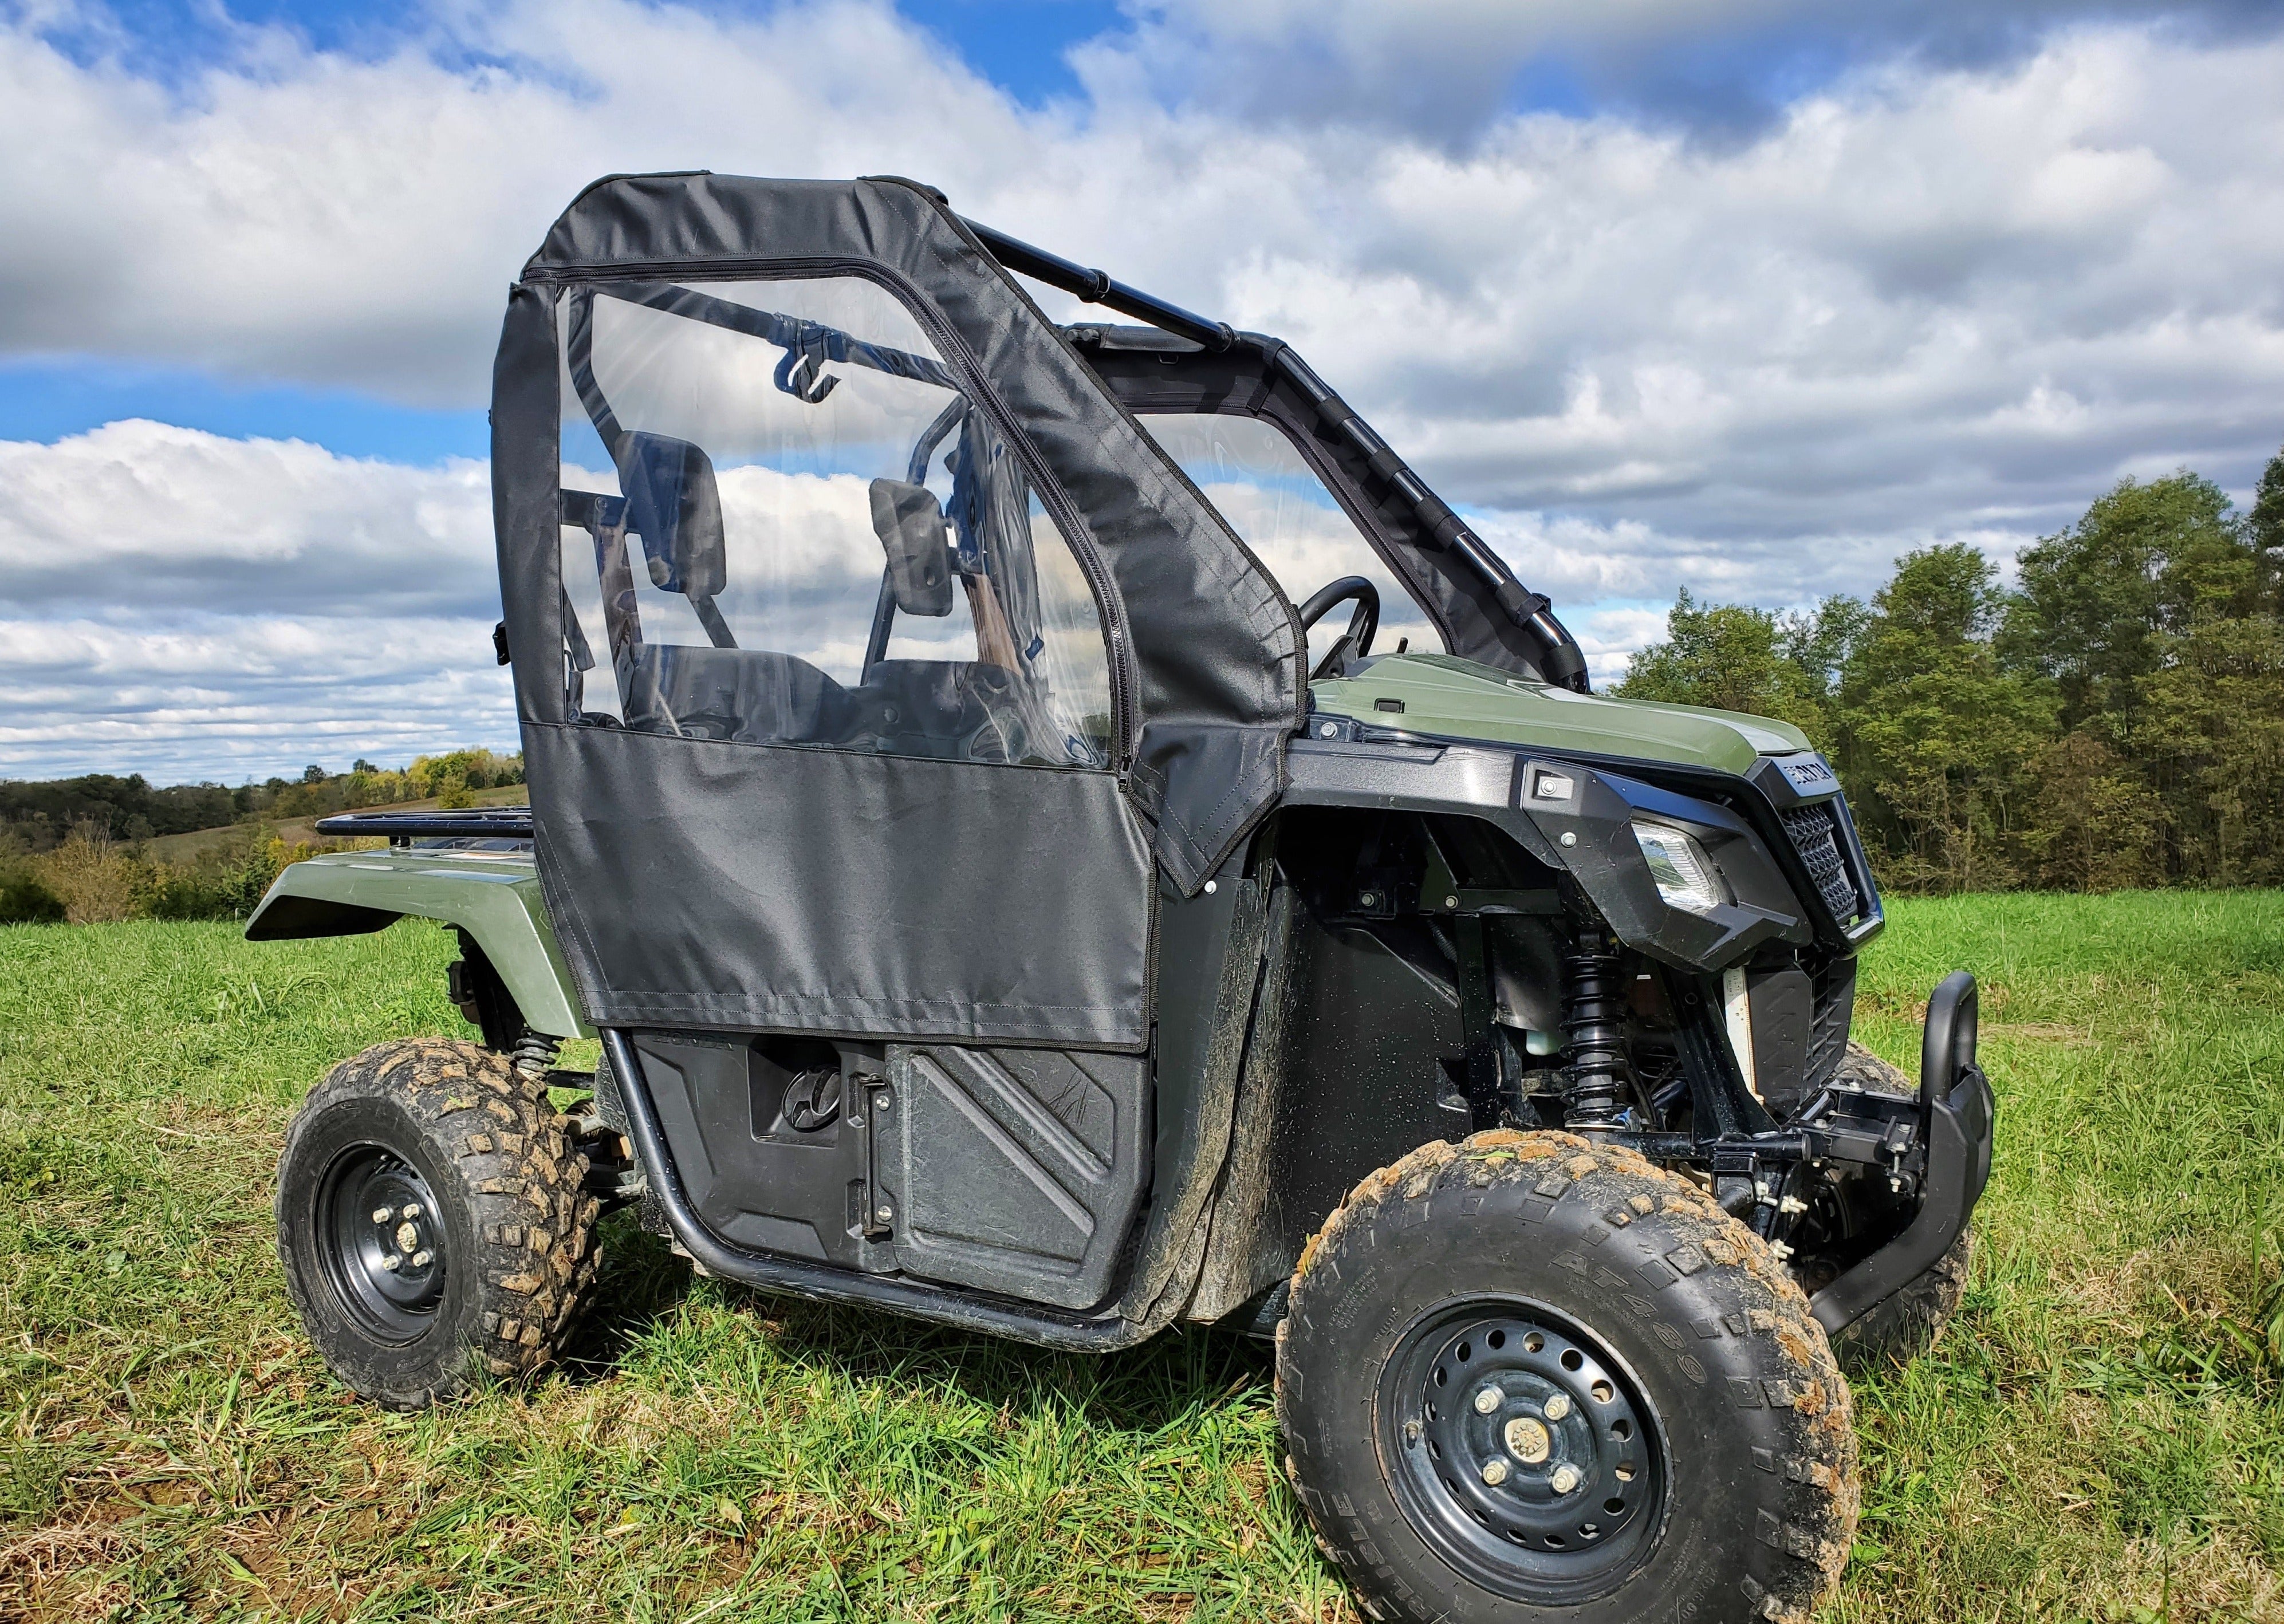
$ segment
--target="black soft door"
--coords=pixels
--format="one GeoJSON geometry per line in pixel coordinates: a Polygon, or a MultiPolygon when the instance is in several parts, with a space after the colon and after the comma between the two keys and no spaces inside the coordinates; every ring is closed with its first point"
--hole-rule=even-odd
{"type": "Polygon", "coordinates": [[[563,368],[559,563],[566,648],[564,720],[525,722],[548,902],[591,1018],[603,1025],[789,1031],[1140,1051],[1146,1044],[1152,858],[1114,771],[1113,684],[1096,594],[999,421],[965,389],[908,304],[875,280],[813,277],[693,286],[621,280],[568,288],[557,304],[563,368]]]}

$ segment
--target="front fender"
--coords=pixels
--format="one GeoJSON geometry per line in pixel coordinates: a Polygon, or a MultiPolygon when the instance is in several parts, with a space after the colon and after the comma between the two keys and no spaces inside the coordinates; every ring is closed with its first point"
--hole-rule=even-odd
{"type": "Polygon", "coordinates": [[[410,849],[329,854],[290,864],[281,872],[245,927],[248,941],[271,941],[371,933],[404,916],[435,919],[464,930],[481,948],[533,1031],[561,1038],[594,1035],[581,1016],[573,984],[549,923],[536,872],[527,856],[410,849]]]}

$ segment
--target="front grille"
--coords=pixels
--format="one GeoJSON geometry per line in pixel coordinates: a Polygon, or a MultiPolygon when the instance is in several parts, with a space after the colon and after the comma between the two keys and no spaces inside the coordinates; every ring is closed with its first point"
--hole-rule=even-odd
{"type": "Polygon", "coordinates": [[[1832,800],[1780,811],[1779,817],[1827,909],[1842,927],[1850,925],[1862,910],[1862,902],[1838,842],[1832,800]]]}

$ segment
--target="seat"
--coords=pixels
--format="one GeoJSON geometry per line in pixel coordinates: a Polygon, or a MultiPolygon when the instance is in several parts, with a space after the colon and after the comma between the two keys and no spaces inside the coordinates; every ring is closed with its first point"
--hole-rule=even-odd
{"type": "Polygon", "coordinates": [[[631,691],[627,697],[629,727],[749,743],[841,744],[856,730],[860,712],[849,691],[825,672],[795,656],[766,651],[642,643],[635,646],[631,691]]]}
{"type": "Polygon", "coordinates": [[[849,742],[888,753],[943,759],[1003,762],[1024,761],[1029,754],[1030,729],[1026,722],[1017,675],[1000,666],[976,662],[882,659],[869,667],[864,684],[848,691],[859,714],[858,734],[849,742]]]}

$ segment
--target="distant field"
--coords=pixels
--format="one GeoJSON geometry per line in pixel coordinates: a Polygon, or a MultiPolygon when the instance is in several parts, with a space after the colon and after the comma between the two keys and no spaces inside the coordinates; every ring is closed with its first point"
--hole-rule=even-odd
{"type": "MultiPolygon", "coordinates": [[[[234,839],[241,838],[248,825],[238,824],[151,839],[147,843],[148,853],[156,860],[187,867],[209,852],[225,848],[234,839]]],[[[528,788],[521,784],[470,791],[473,806],[479,807],[526,804],[528,788]]],[[[270,826],[288,846],[317,839],[314,816],[282,820],[270,826]]],[[[414,811],[435,809],[439,802],[433,798],[366,809],[376,811],[414,811]]]]}
{"type": "MultiPolygon", "coordinates": [[[[254,947],[225,925],[0,928],[0,1619],[1034,1620],[1343,1620],[1355,1617],[1280,1482],[1265,1355],[1233,1337],[1185,1334],[1114,1357],[1041,1355],[862,1313],[794,1305],[690,1277],[660,1245],[616,1219],[596,1309],[567,1367],[538,1383],[414,1418],[382,1415],[336,1389],[300,1338],[278,1283],[269,1207],[273,1157],[292,1103],[330,1064],[371,1042],[411,1033],[466,1033],[442,996],[450,937],[411,923],[373,937],[254,947]]],[[[1965,1316],[1909,1374],[1858,1385],[1867,1514],[1836,1619],[1886,1621],[2284,1620],[2284,1411],[2277,1378],[2250,1333],[2284,1223],[2284,893],[1905,902],[1866,962],[1860,1031],[1891,1058],[1912,1053],[1917,999],[1958,964],[1984,976],[1985,1056],[2001,1097],[1998,1157],[1965,1316]]]]}

